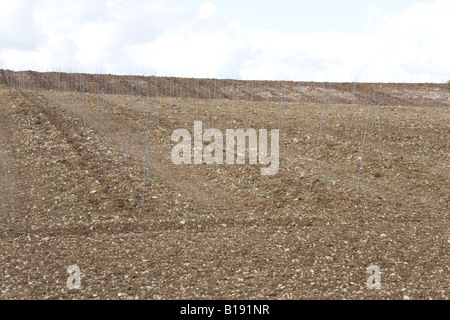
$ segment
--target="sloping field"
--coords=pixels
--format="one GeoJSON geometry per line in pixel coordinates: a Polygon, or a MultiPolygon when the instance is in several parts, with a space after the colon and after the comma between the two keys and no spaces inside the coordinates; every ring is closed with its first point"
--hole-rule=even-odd
{"type": "Polygon", "coordinates": [[[403,299],[448,299],[450,286],[450,236],[449,219],[450,197],[450,114],[448,88],[439,84],[308,83],[141,77],[23,72],[14,74],[1,72],[0,80],[0,299],[9,299],[403,299]],[[229,128],[279,129],[279,171],[275,176],[260,175],[261,165],[174,165],[171,159],[172,134],[175,129],[186,128],[193,134],[195,120],[203,121],[203,130],[213,127],[225,132],[229,128]],[[374,265],[381,269],[381,289],[371,291],[367,286],[367,268],[374,265]],[[77,265],[81,272],[81,288],[69,290],[67,267],[77,265]],[[359,196],[355,199],[360,167],[359,196]]]}

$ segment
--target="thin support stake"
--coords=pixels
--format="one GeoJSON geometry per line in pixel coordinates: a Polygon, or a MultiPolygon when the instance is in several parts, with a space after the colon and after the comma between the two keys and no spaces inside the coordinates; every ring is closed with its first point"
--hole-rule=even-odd
{"type": "Polygon", "coordinates": [[[60,98],[61,94],[61,90],[60,87],[61,79],[60,72],[58,72],[58,117],[60,121],[60,115],[61,117],[60,113],[61,97],[60,98]]]}
{"type": "Polygon", "coordinates": [[[283,119],[284,105],[284,101],[283,92],[282,83],[280,83],[280,107],[279,116],[278,129],[282,129],[281,128],[283,124],[283,119]]]}
{"type": "Polygon", "coordinates": [[[422,101],[419,102],[420,124],[420,154],[421,162],[423,162],[423,145],[422,128],[422,105],[423,99],[422,97],[422,101]]]}
{"type": "Polygon", "coordinates": [[[195,80],[196,92],[196,121],[198,121],[199,107],[199,83],[198,79],[195,80]]]}
{"type": "Polygon", "coordinates": [[[377,116],[378,124],[379,141],[379,152],[382,153],[382,145],[381,128],[381,121],[380,108],[380,104],[378,100],[378,118],[377,116]]]}
{"type": "Polygon", "coordinates": [[[403,101],[403,95],[404,93],[402,88],[401,102],[400,105],[399,123],[399,131],[401,128],[402,117],[403,101]]]}
{"type": "Polygon", "coordinates": [[[180,109],[180,127],[183,127],[183,87],[181,82],[180,91],[181,98],[180,109]]]}
{"type": "Polygon", "coordinates": [[[158,97],[159,97],[158,90],[158,83],[156,75],[155,77],[155,103],[158,105],[155,105],[156,111],[157,121],[159,124],[159,107],[161,104],[158,97]]]}
{"type": "Polygon", "coordinates": [[[322,128],[323,128],[326,116],[326,110],[327,98],[326,96],[324,103],[322,115],[322,118],[319,131],[318,140],[316,150],[315,158],[313,166],[310,184],[310,190],[312,189],[314,177],[315,175],[316,165],[317,161],[320,142],[322,132],[322,128]]]}
{"type": "Polygon", "coordinates": [[[216,78],[214,81],[214,94],[213,98],[212,113],[212,117],[211,128],[214,128],[214,116],[216,96],[216,78]]]}
{"type": "Polygon", "coordinates": [[[131,122],[132,122],[133,102],[133,79],[131,82],[131,101],[129,117],[128,132],[127,142],[126,157],[125,163],[124,182],[125,187],[127,183],[127,173],[128,159],[130,142],[131,122]]]}
{"type": "MultiPolygon", "coordinates": [[[[104,179],[104,180],[106,184],[107,172],[107,161],[108,157],[109,137],[109,126],[110,114],[111,100],[111,96],[109,90],[108,93],[108,106],[107,119],[106,138],[105,157],[104,179]]],[[[112,92],[114,95],[114,76],[113,79],[113,85],[112,92]]]]}
{"type": "Polygon", "coordinates": [[[301,93],[300,86],[299,84],[298,91],[298,113],[299,121],[299,125],[298,130],[300,134],[302,129],[301,122],[301,93]]]}
{"type": "Polygon", "coordinates": [[[105,106],[105,100],[106,82],[105,84],[105,89],[103,89],[103,95],[102,106],[101,117],[99,126],[99,130],[98,145],[97,152],[99,155],[100,151],[100,147],[102,132],[103,118],[105,106]]]}
{"type": "Polygon", "coordinates": [[[83,82],[82,86],[83,94],[82,98],[83,100],[83,121],[84,139],[84,148],[86,145],[86,118],[85,101],[85,92],[84,79],[84,75],[83,78],[83,82]]]}
{"type": "Polygon", "coordinates": [[[75,112],[76,102],[77,84],[77,77],[75,73],[75,78],[74,93],[73,98],[72,115],[72,137],[74,134],[74,126],[75,112]]]}
{"type": "Polygon", "coordinates": [[[231,85],[233,86],[232,91],[232,102],[231,119],[231,124],[230,128],[233,129],[234,113],[235,94],[235,82],[231,85]]]}
{"type": "Polygon", "coordinates": [[[369,104],[369,105],[366,122],[364,138],[363,137],[362,153],[360,161],[360,165],[357,182],[356,192],[355,199],[355,204],[358,198],[359,189],[361,172],[362,170],[363,160],[365,145],[366,140],[367,130],[369,119],[371,104],[369,104]]]}
{"type": "Polygon", "coordinates": [[[82,84],[82,77],[80,73],[80,77],[79,90],[80,88],[79,97],[79,110],[78,114],[79,122],[79,137],[81,137],[81,128],[83,120],[82,115],[83,111],[82,98],[82,89],[83,91],[82,84]]]}
{"type": "Polygon", "coordinates": [[[356,93],[357,83],[356,81],[354,82],[353,97],[352,107],[351,120],[351,127],[353,128],[354,111],[354,109],[356,101],[356,93]]]}
{"type": "Polygon", "coordinates": [[[254,84],[252,80],[251,97],[250,109],[249,118],[249,128],[252,128],[252,118],[253,110],[254,94],[254,84]]]}
{"type": "Polygon", "coordinates": [[[170,120],[173,121],[172,108],[172,94],[173,90],[172,85],[172,79],[170,76],[169,81],[169,87],[170,103],[169,101],[170,105],[169,111],[170,115],[170,120]]]}
{"type": "Polygon", "coordinates": [[[433,96],[432,101],[430,113],[430,126],[432,130],[433,127],[433,114],[434,100],[435,100],[433,96]]]}
{"type": "Polygon", "coordinates": [[[142,204],[142,209],[144,209],[145,200],[146,180],[147,159],[148,149],[148,137],[149,117],[149,113],[150,105],[148,84],[147,87],[147,101],[146,126],[145,145],[144,165],[144,174],[143,185],[142,204]]]}

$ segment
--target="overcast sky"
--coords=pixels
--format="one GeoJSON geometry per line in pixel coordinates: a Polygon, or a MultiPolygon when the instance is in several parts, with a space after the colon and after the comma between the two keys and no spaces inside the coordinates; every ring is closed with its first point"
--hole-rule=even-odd
{"type": "Polygon", "coordinates": [[[280,79],[324,81],[346,81],[417,82],[443,82],[450,79],[450,39],[449,34],[450,0],[373,0],[343,1],[327,0],[303,1],[271,0],[166,1],[150,0],[0,0],[0,68],[91,72],[150,74],[197,77],[230,77],[244,79],[280,79]]]}

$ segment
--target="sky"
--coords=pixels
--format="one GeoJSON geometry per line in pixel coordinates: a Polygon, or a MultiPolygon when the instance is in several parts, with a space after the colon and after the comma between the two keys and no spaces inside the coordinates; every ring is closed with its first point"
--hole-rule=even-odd
{"type": "Polygon", "coordinates": [[[318,0],[312,1],[274,0],[192,0],[188,1],[174,0],[64,0],[0,0],[0,68],[47,71],[56,70],[75,72],[157,75],[168,76],[282,80],[401,82],[444,82],[450,79],[450,39],[448,31],[450,18],[450,0],[352,0],[344,1],[318,0]]]}

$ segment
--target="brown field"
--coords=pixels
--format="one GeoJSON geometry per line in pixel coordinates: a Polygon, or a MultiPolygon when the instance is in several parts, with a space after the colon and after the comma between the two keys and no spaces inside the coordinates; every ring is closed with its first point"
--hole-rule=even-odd
{"type": "Polygon", "coordinates": [[[57,73],[20,72],[14,75],[27,88],[22,90],[9,86],[2,70],[0,79],[0,299],[421,299],[448,299],[450,292],[450,187],[450,113],[448,87],[442,84],[356,84],[356,100],[353,106],[353,83],[307,83],[260,81],[238,81],[232,102],[234,80],[215,80],[200,78],[198,103],[193,79],[113,76],[109,75],[84,75],[84,105],[79,75],[62,73],[59,93],[57,73]],[[252,128],[280,129],[280,170],[275,176],[261,176],[260,165],[174,165],[170,157],[173,146],[171,135],[174,129],[188,128],[192,135],[194,119],[203,120],[203,129],[213,126],[224,131],[231,126],[233,109],[233,128],[252,128]],[[80,290],[69,290],[66,285],[69,265],[79,265],[82,274],[80,290]],[[366,285],[370,265],[381,267],[381,290],[369,290],[366,285]],[[370,111],[358,199],[355,198],[368,106],[370,111]],[[327,101],[313,184],[310,189],[325,96],[327,101]],[[148,158],[145,164],[146,109],[149,104],[148,158]],[[106,81],[109,94],[101,93],[106,81]],[[145,197],[142,201],[145,168],[145,197]]]}

